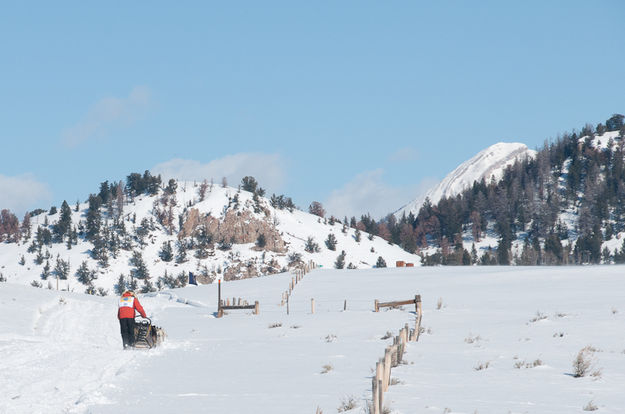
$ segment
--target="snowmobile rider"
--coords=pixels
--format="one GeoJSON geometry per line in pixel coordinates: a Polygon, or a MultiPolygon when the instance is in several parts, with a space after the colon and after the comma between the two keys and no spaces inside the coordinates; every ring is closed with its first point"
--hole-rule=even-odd
{"type": "Polygon", "coordinates": [[[147,318],[145,312],[139,301],[135,296],[134,291],[126,290],[122,295],[119,302],[118,313],[118,317],[120,324],[121,333],[124,349],[134,346],[135,338],[135,309],[143,318],[147,318]]]}

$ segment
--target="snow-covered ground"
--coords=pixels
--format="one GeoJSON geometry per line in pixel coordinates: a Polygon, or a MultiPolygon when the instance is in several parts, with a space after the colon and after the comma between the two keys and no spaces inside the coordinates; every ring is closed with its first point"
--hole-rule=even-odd
{"type": "Polygon", "coordinates": [[[116,299],[40,289],[0,282],[0,413],[197,413],[248,413],[252,412],[293,413],[336,412],[351,396],[359,405],[350,412],[364,412],[370,389],[372,369],[392,339],[381,339],[388,330],[394,334],[407,323],[414,327],[414,307],[373,313],[373,300],[409,299],[420,293],[424,304],[423,333],[418,343],[409,343],[404,363],[391,372],[398,383],[390,387],[384,398],[392,413],[581,413],[591,400],[601,413],[625,413],[625,335],[625,285],[622,266],[546,267],[427,267],[356,270],[313,270],[296,287],[290,300],[290,315],[279,301],[292,276],[287,274],[223,283],[221,295],[260,301],[260,316],[237,310],[216,319],[217,284],[191,287],[139,296],[142,303],[157,325],[163,326],[169,335],[163,346],[152,350],[122,351],[116,312],[116,299]],[[572,364],[580,349],[591,345],[587,358],[594,362],[587,377],[575,378],[572,364]],[[316,314],[311,314],[311,297],[316,301],[316,314]]]}

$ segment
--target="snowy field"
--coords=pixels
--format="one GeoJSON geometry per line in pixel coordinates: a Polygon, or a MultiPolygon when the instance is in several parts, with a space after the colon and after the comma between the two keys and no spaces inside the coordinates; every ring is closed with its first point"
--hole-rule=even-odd
{"type": "Polygon", "coordinates": [[[348,270],[314,270],[293,291],[289,315],[279,301],[292,276],[285,274],[226,283],[222,287],[223,296],[260,301],[260,315],[254,316],[248,311],[232,311],[221,319],[215,318],[218,285],[195,286],[139,297],[145,309],[169,335],[164,345],[154,350],[123,351],[116,316],[116,299],[39,289],[7,283],[0,283],[0,413],[314,413],[318,407],[325,413],[336,413],[350,397],[358,404],[353,413],[365,412],[366,400],[371,398],[371,371],[392,339],[382,339],[388,330],[394,334],[407,323],[414,327],[414,306],[373,313],[373,300],[400,300],[422,295],[424,331],[418,343],[409,343],[404,363],[391,372],[397,383],[385,395],[385,405],[394,413],[582,413],[594,406],[601,413],[625,413],[625,266],[591,267],[467,267],[348,270]],[[586,377],[574,378],[573,362],[580,350],[590,345],[586,358],[593,363],[586,377]],[[311,314],[311,297],[316,301],[316,314],[311,314]]]}

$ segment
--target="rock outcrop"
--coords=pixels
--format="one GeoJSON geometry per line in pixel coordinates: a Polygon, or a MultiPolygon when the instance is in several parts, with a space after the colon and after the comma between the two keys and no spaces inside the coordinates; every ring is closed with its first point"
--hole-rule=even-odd
{"type": "Polygon", "coordinates": [[[187,237],[196,236],[202,227],[205,232],[212,236],[212,242],[215,243],[223,242],[235,244],[243,244],[256,243],[260,236],[263,235],[265,240],[265,244],[261,249],[283,254],[287,249],[284,241],[274,226],[266,220],[262,220],[254,217],[250,211],[237,211],[231,210],[227,212],[222,221],[209,214],[202,215],[198,209],[191,209],[188,213],[178,237],[181,239],[187,237]]]}

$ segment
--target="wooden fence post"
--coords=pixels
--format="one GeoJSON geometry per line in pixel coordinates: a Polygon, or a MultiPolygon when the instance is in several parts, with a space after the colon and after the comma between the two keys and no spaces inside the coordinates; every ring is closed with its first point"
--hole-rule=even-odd
{"type": "Polygon", "coordinates": [[[415,341],[418,341],[419,339],[421,328],[422,310],[422,306],[421,299],[420,295],[416,295],[415,298],[416,305],[417,318],[415,326],[415,341]]]}
{"type": "Polygon", "coordinates": [[[315,303],[314,298],[311,298],[311,314],[314,314],[315,312],[315,303]]]}
{"type": "Polygon", "coordinates": [[[286,307],[287,313],[288,316],[289,314],[289,296],[287,296],[286,304],[287,308],[286,307]]]}
{"type": "Polygon", "coordinates": [[[374,303],[374,310],[375,312],[379,312],[379,301],[376,299],[374,303]]]}
{"type": "Polygon", "coordinates": [[[221,307],[222,306],[221,299],[221,279],[218,279],[218,306],[217,317],[219,318],[223,316],[223,313],[221,307]]]}
{"type": "Polygon", "coordinates": [[[372,403],[373,407],[373,414],[380,414],[380,396],[381,390],[380,385],[380,381],[382,370],[382,362],[378,361],[376,364],[376,370],[375,374],[373,378],[372,403]]]}
{"type": "Polygon", "coordinates": [[[347,301],[345,298],[344,302],[344,306],[343,311],[346,311],[347,307],[347,301]]]}
{"type": "Polygon", "coordinates": [[[391,366],[391,351],[390,347],[387,347],[385,351],[384,362],[384,367],[383,388],[383,392],[387,392],[389,384],[390,380],[391,366]]]}
{"type": "Polygon", "coordinates": [[[255,315],[259,315],[259,301],[255,301],[255,305],[254,312],[255,315]]]}

